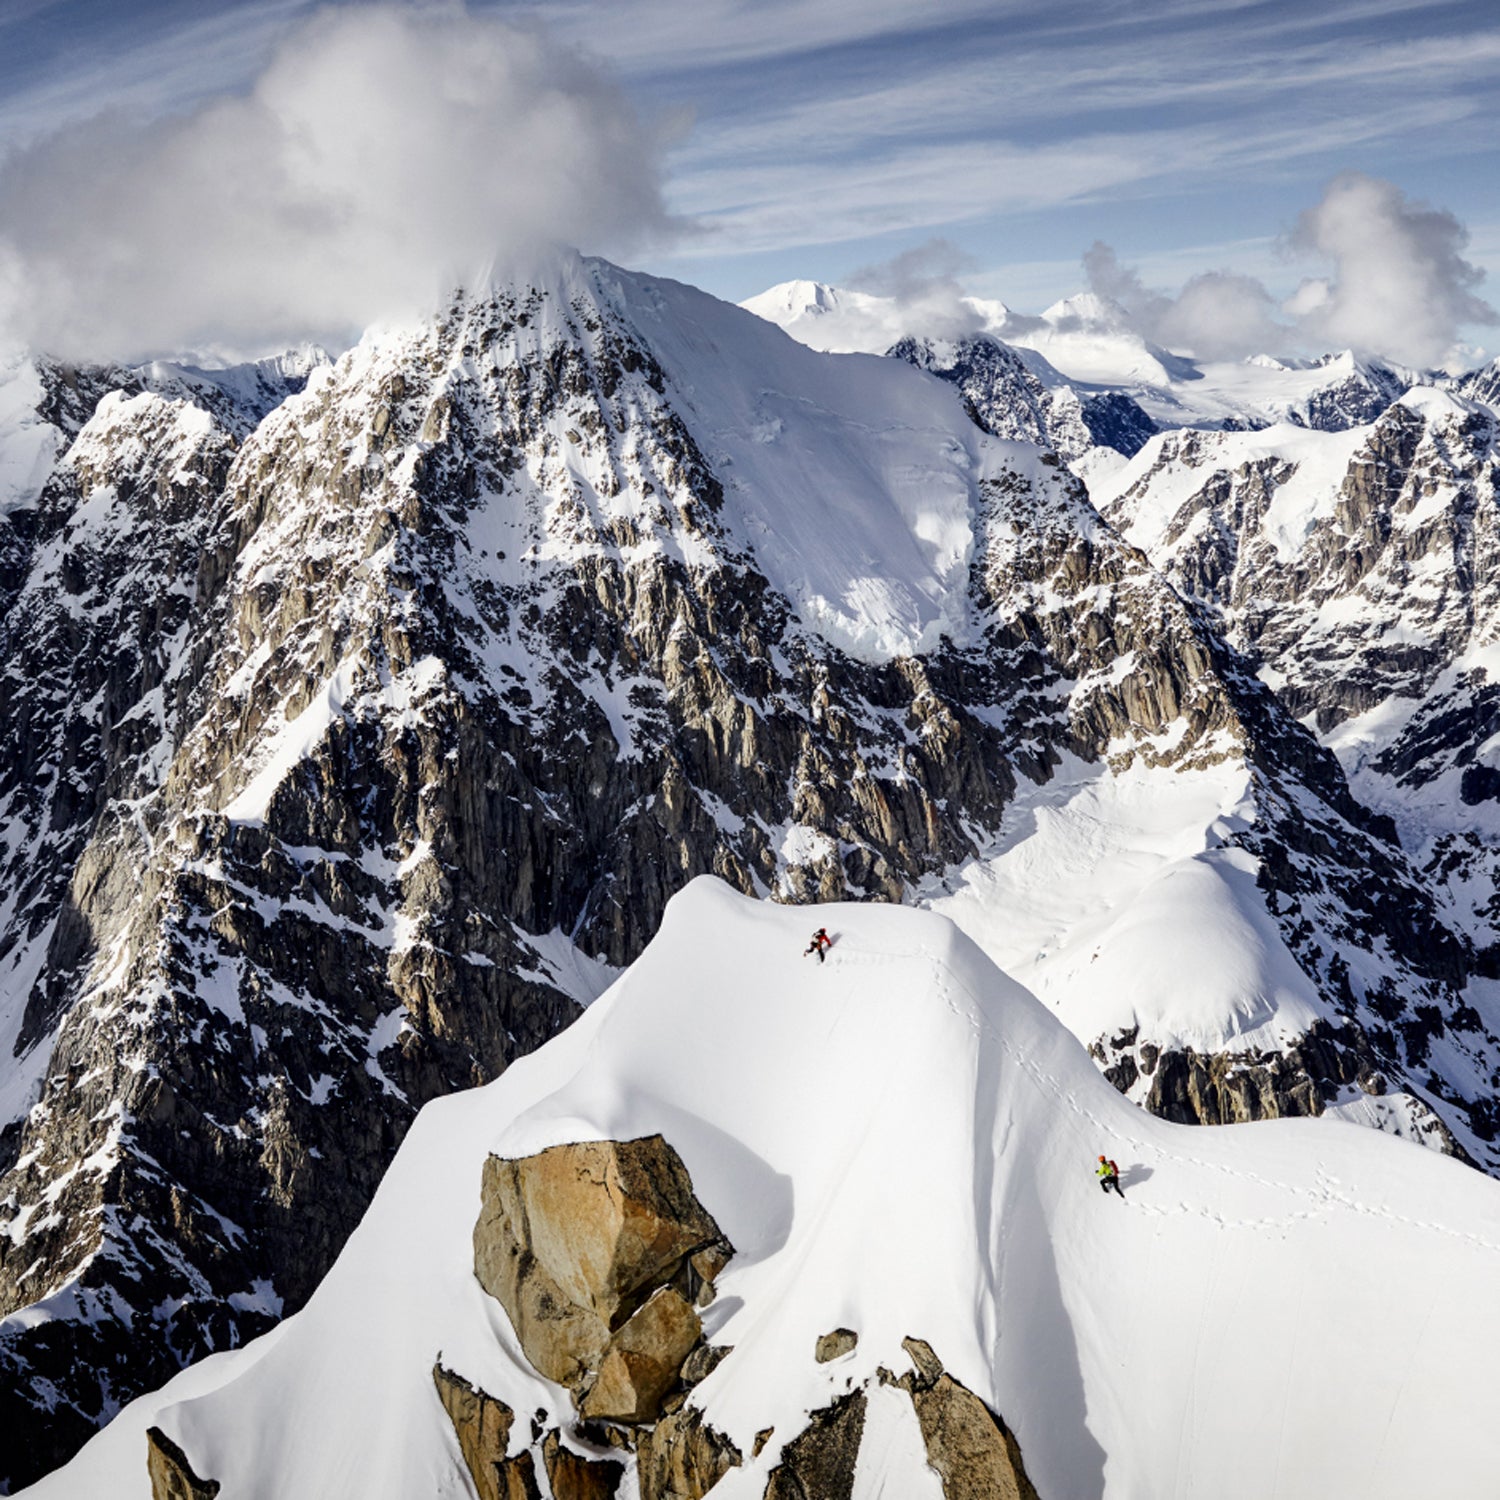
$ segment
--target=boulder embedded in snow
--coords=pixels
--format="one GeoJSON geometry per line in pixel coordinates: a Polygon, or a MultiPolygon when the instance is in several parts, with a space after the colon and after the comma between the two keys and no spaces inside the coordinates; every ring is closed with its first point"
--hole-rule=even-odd
{"type": "Polygon", "coordinates": [[[558,1146],[516,1161],[491,1156],[484,1169],[481,1214],[474,1231],[475,1272],[482,1286],[505,1307],[528,1359],[545,1376],[571,1388],[588,1418],[651,1422],[702,1332],[694,1307],[734,1250],[693,1193],[691,1179],[677,1152],[659,1135],[623,1142],[599,1141],[558,1146]]]}
{"type": "Polygon", "coordinates": [[[811,1414],[807,1428],[783,1450],[781,1461],[770,1473],[763,1500],[848,1500],[852,1493],[856,1464],[864,1429],[867,1399],[862,1388],[811,1414]]]}
{"type": "Polygon", "coordinates": [[[148,1464],[153,1500],[213,1500],[219,1493],[222,1485],[214,1479],[199,1479],[181,1448],[158,1427],[152,1426],[147,1430],[148,1464]]]}
{"type": "Polygon", "coordinates": [[[512,1460],[506,1456],[514,1415],[513,1409],[437,1363],[431,1371],[438,1395],[457,1435],[460,1449],[480,1500],[539,1500],[532,1455],[525,1451],[512,1460]]]}
{"type": "Polygon", "coordinates": [[[706,1422],[700,1409],[686,1406],[639,1434],[637,1446],[640,1500],[701,1500],[731,1468],[740,1466],[743,1457],[734,1442],[706,1422]]]}
{"type": "Polygon", "coordinates": [[[845,1328],[838,1328],[818,1338],[815,1348],[815,1357],[818,1363],[827,1363],[853,1351],[858,1345],[858,1335],[855,1331],[845,1328]]]}
{"type": "Polygon", "coordinates": [[[554,1500],[613,1500],[625,1471],[624,1464],[611,1460],[591,1460],[573,1452],[562,1445],[559,1435],[555,1429],[547,1433],[543,1443],[543,1460],[554,1500]]]}

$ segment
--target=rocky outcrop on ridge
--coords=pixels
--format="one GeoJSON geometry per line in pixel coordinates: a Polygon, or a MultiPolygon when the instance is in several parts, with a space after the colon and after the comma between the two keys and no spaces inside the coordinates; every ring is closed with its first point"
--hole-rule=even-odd
{"type": "Polygon", "coordinates": [[[481,1285],[504,1306],[528,1359],[544,1376],[570,1388],[583,1419],[636,1425],[655,1421],[703,1335],[696,1308],[712,1300],[714,1279],[733,1256],[733,1249],[693,1194],[690,1178],[678,1155],[659,1135],[640,1140],[557,1146],[519,1161],[490,1157],[484,1175],[481,1213],[474,1232],[475,1273],[481,1285]]]}
{"type": "MultiPolygon", "coordinates": [[[[703,1304],[713,1297],[713,1280],[734,1252],[695,1194],[686,1168],[670,1143],[660,1137],[560,1145],[520,1159],[488,1158],[473,1237],[475,1273],[481,1285],[502,1304],[527,1359],[537,1371],[569,1388],[577,1415],[570,1439],[634,1454],[642,1500],[699,1500],[744,1459],[736,1445],[713,1426],[713,1404],[691,1388],[733,1350],[720,1348],[695,1378],[685,1370],[672,1396],[657,1378],[668,1363],[681,1368],[681,1355],[673,1339],[633,1341],[651,1353],[630,1371],[635,1378],[629,1402],[598,1404],[597,1395],[629,1334],[664,1297],[703,1304]]],[[[882,1367],[876,1377],[910,1396],[928,1454],[950,1500],[1035,1500],[1014,1435],[982,1401],[948,1374],[930,1344],[910,1337],[903,1344],[912,1369],[898,1378],[882,1367]]],[[[765,1479],[764,1500],[834,1500],[851,1495],[867,1420],[866,1381],[810,1415],[804,1428],[783,1444],[765,1479]]],[[[510,1452],[513,1410],[438,1364],[433,1377],[482,1500],[535,1494],[532,1451],[510,1452]]],[[[538,1412],[531,1443],[555,1477],[561,1464],[579,1467],[568,1494],[612,1494],[622,1466],[568,1452],[556,1427],[542,1440],[544,1414],[538,1412]]],[[[840,1327],[818,1339],[814,1359],[825,1364],[858,1348],[858,1331],[840,1327]]],[[[758,1435],[751,1457],[758,1459],[772,1430],[758,1435]]]]}
{"type": "Polygon", "coordinates": [[[1018,1440],[1005,1422],[971,1391],[944,1370],[941,1360],[925,1341],[909,1337],[903,1342],[914,1369],[898,1379],[882,1369],[880,1377],[908,1392],[918,1418],[929,1464],[941,1477],[945,1500],[1038,1500],[1037,1492],[1027,1476],[1018,1440]]]}
{"type": "Polygon", "coordinates": [[[223,1486],[216,1480],[199,1478],[181,1448],[159,1428],[153,1427],[147,1431],[148,1458],[147,1464],[153,1500],[214,1500],[223,1486]]]}

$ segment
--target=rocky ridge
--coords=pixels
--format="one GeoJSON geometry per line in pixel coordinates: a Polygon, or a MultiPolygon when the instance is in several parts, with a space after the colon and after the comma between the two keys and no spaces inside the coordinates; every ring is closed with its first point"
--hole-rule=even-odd
{"type": "MultiPolygon", "coordinates": [[[[1497,418],[1484,407],[1429,389],[1402,396],[1368,426],[1331,438],[1253,437],[1189,433],[1165,434],[1114,480],[1103,509],[1179,588],[1210,612],[1221,635],[1244,653],[1293,714],[1306,720],[1341,757],[1357,797],[1397,828],[1407,856],[1437,892],[1443,921],[1471,956],[1452,970],[1463,997],[1430,1039],[1466,1057],[1433,1074],[1439,1096],[1467,1073],[1470,1119],[1483,1136],[1493,1131],[1495,1004],[1490,985],[1500,941],[1500,820],[1491,815],[1496,643],[1500,638],[1497,418]]],[[[1386,1025],[1406,1026],[1423,1013],[1391,997],[1382,1003],[1386,1025]]],[[[1428,1047],[1418,1040],[1416,1057],[1425,1065],[1428,1047]]]]}
{"type": "Polygon", "coordinates": [[[907,337],[886,352],[955,385],[975,422],[1000,438],[1033,443],[1055,452],[1071,464],[1101,445],[1131,458],[1157,430],[1157,425],[1130,396],[1117,392],[1081,392],[1068,384],[1037,355],[1026,356],[997,339],[977,335],[950,343],[907,337]],[[1032,366],[1040,365],[1050,379],[1042,380],[1032,366]]]}
{"type": "MultiPolygon", "coordinates": [[[[2,786],[17,885],[3,950],[16,1086],[0,1191],[9,1218],[0,1263],[4,1360],[12,1480],[41,1472],[135,1392],[301,1305],[357,1221],[414,1113],[427,1099],[489,1078],[562,1027],[653,934],[669,896],[700,872],[783,900],[900,899],[987,846],[1019,784],[1044,783],[1064,754],[1122,769],[1244,761],[1254,817],[1225,837],[1254,859],[1269,910],[1328,1001],[1331,1035],[1259,1084],[1249,1059],[1160,1097],[1209,1119],[1315,1110],[1353,1077],[1410,1099],[1435,1134],[1483,1157],[1475,1079],[1422,1070],[1421,1034],[1462,1033],[1459,988],[1471,963],[1381,825],[1352,799],[1339,769],[1220,638],[1210,609],[1183,598],[1103,519],[1055,458],[985,439],[890,362],[889,401],[923,413],[921,460],[964,453],[969,532],[958,594],[913,650],[871,654],[835,644],[742,509],[758,492],[711,417],[714,335],[779,362],[784,340],[685,290],[582,262],[547,284],[459,297],[432,325],[361,346],[257,421],[226,418],[195,393],[109,392],[79,372],[49,388],[49,411],[78,426],[40,496],[3,517],[5,670],[24,709],[1,729],[18,772],[2,786]],[[670,329],[706,328],[691,354],[670,329]]],[[[837,391],[826,361],[772,366],[790,399],[754,413],[755,442],[772,451],[788,420],[837,391]]],[[[1120,1086],[1171,1073],[1170,1037],[1099,1039],[1120,1086]]]]}

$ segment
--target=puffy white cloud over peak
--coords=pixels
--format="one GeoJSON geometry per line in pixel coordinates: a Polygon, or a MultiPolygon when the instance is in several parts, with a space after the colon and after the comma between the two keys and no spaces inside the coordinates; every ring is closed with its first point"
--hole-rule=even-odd
{"type": "Polygon", "coordinates": [[[660,192],[657,140],[611,81],[540,31],[449,8],[383,5],[321,12],[289,34],[247,93],[213,99],[188,113],[149,121],[106,115],[61,131],[11,156],[0,173],[0,321],[13,336],[62,354],[126,356],[214,344],[256,348],[420,311],[457,280],[563,243],[619,253],[671,230],[660,192]]]}
{"type": "Polygon", "coordinates": [[[1206,359],[1231,358],[1258,353],[1347,347],[1416,366],[1434,366],[1454,355],[1464,325],[1500,322],[1494,309],[1477,294],[1485,273],[1462,257],[1469,234],[1453,214],[1409,199],[1396,184],[1351,171],[1330,181],[1317,204],[1303,212],[1284,247],[1294,256],[1319,258],[1329,266],[1326,274],[1309,277],[1280,306],[1260,280],[1227,269],[1195,275],[1175,294],[1147,286],[1137,272],[1121,264],[1113,248],[1097,241],[1083,258],[1091,289],[1124,308],[1137,332],[1165,347],[1206,359]]]}
{"type": "Polygon", "coordinates": [[[1463,225],[1449,212],[1410,200],[1394,184],[1351,171],[1331,182],[1318,205],[1302,214],[1292,239],[1295,246],[1333,261],[1334,274],[1305,283],[1287,307],[1326,343],[1372,349],[1412,364],[1431,365],[1447,357],[1465,323],[1495,324],[1500,317],[1476,292],[1485,274],[1461,256],[1469,237],[1463,225]]]}

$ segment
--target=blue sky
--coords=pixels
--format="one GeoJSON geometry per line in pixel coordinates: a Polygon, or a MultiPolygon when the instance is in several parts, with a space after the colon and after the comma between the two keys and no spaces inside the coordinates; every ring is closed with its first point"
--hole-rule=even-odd
{"type": "MultiPolygon", "coordinates": [[[[1031,311],[1082,286],[1081,253],[1102,239],[1152,284],[1175,289],[1192,273],[1226,269],[1253,275],[1282,297],[1319,266],[1286,252],[1285,237],[1337,173],[1358,170],[1454,214],[1471,234],[1464,257],[1491,273],[1479,292],[1500,303],[1499,6],[1465,0],[989,0],[864,0],[693,0],[474,0],[468,12],[537,25],[596,60],[661,139],[665,207],[692,226],[672,243],[657,233],[628,258],[737,300],[792,276],[833,281],[937,237],[966,255],[965,286],[1031,311]]],[[[248,87],[292,26],[317,8],[294,0],[209,4],[178,0],[4,0],[0,5],[0,151],[13,150],[110,105],[144,116],[179,113],[248,87]]]]}

